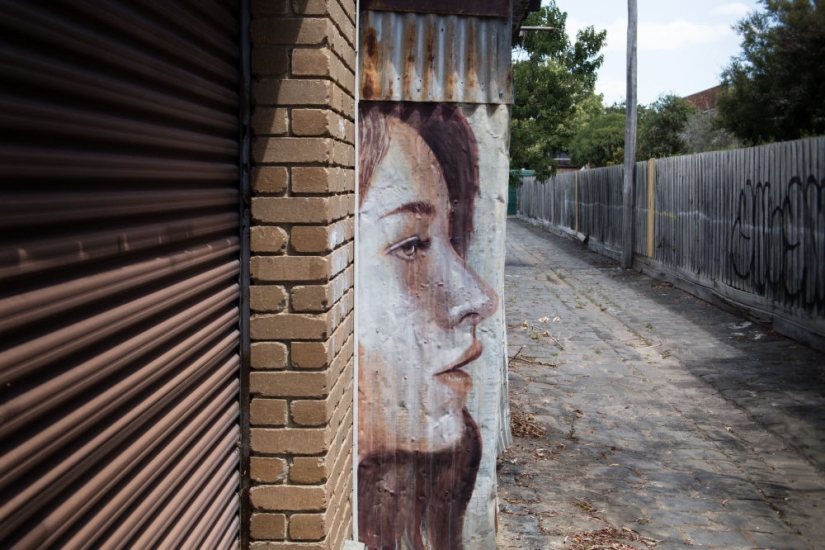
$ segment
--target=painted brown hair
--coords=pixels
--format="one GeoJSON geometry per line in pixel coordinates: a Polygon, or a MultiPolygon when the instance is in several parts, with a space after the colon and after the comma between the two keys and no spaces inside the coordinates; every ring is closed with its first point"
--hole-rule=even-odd
{"type": "Polygon", "coordinates": [[[361,202],[368,192],[375,169],[386,156],[391,138],[390,118],[394,118],[416,130],[433,152],[443,173],[452,206],[450,225],[450,235],[453,248],[463,258],[473,230],[473,216],[475,201],[479,186],[478,147],[474,134],[460,108],[442,104],[425,103],[361,102],[359,106],[359,191],[361,202]]]}
{"type": "Polygon", "coordinates": [[[466,509],[473,492],[481,457],[482,445],[478,426],[465,408],[463,412],[465,424],[464,436],[454,448],[434,453],[399,451],[369,455],[358,464],[358,507],[359,537],[369,550],[395,550],[401,548],[411,548],[417,550],[463,550],[462,531],[466,509]]]}
{"type": "MultiPolygon", "coordinates": [[[[474,489],[482,452],[480,429],[465,408],[463,437],[454,448],[432,453],[413,452],[396,450],[368,455],[358,465],[358,498],[359,538],[371,550],[394,550],[401,548],[444,550],[463,550],[462,533],[465,513],[474,489]]],[[[450,234],[452,247],[464,258],[473,230],[473,216],[475,200],[479,187],[478,146],[471,128],[460,108],[441,104],[362,102],[359,106],[359,189],[361,202],[367,194],[376,168],[386,156],[392,137],[391,117],[415,129],[433,152],[442,170],[451,203],[450,234]]]]}

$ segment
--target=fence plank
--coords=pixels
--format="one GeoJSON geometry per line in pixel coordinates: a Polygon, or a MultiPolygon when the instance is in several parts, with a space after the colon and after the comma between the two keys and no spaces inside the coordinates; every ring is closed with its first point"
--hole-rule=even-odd
{"type": "MultiPolygon", "coordinates": [[[[653,263],[660,270],[687,277],[729,297],[797,322],[825,337],[825,136],[752,148],[641,162],[636,164],[636,194],[635,249],[638,259],[653,263]]],[[[623,166],[605,168],[558,175],[543,183],[527,177],[519,194],[519,215],[571,232],[584,233],[594,242],[618,251],[622,245],[622,198],[623,166]]]]}

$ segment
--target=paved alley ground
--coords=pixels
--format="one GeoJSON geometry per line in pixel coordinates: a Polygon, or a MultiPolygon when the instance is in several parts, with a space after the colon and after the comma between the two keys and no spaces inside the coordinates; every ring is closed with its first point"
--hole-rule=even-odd
{"type": "Polygon", "coordinates": [[[505,299],[510,361],[510,395],[515,443],[499,460],[499,548],[527,550],[551,548],[773,548],[779,550],[825,548],[825,355],[718,309],[668,285],[629,270],[576,244],[511,217],[508,221],[505,299]]]}

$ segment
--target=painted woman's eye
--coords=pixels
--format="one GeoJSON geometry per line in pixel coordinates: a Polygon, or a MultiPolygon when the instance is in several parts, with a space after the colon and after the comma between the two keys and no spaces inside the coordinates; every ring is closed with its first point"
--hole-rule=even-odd
{"type": "Polygon", "coordinates": [[[404,240],[391,246],[387,249],[387,253],[395,256],[398,258],[408,261],[414,260],[420,251],[428,249],[431,241],[429,239],[423,240],[416,236],[404,240]]]}

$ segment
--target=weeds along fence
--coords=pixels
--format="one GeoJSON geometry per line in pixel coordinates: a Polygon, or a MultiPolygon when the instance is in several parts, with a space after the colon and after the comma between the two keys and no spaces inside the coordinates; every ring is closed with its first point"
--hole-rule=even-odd
{"type": "MultiPolygon", "coordinates": [[[[705,299],[735,309],[763,322],[770,322],[780,331],[825,350],[825,138],[814,138],[743,149],[660,159],[635,164],[634,266],[658,278],[668,280],[705,299]]],[[[527,177],[519,192],[519,217],[558,233],[577,236],[595,250],[618,259],[622,248],[622,196],[623,166],[561,174],[543,183],[527,177]]]]}

